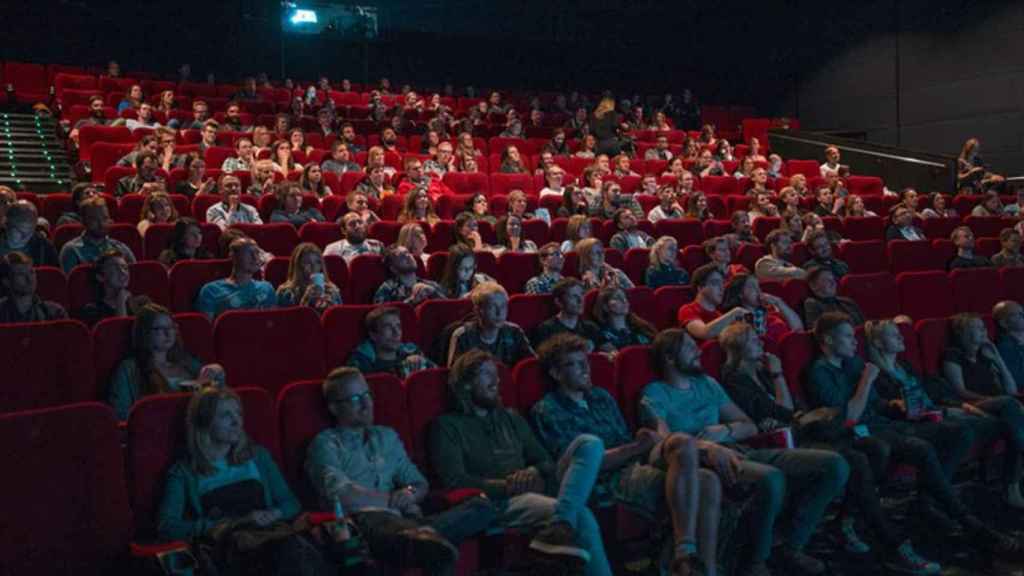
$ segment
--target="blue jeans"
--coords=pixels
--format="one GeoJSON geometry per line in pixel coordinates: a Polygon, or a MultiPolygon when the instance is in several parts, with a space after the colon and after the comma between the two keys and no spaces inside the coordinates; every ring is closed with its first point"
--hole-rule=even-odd
{"type": "Polygon", "coordinates": [[[588,576],[611,576],[612,572],[603,544],[599,526],[587,504],[604,456],[604,445],[600,438],[587,434],[579,436],[572,442],[558,461],[557,470],[560,485],[557,499],[537,493],[521,494],[510,498],[499,520],[506,527],[534,526],[555,520],[564,521],[574,528],[580,546],[590,554],[590,560],[583,572],[588,576]]]}
{"type": "Polygon", "coordinates": [[[755,485],[754,506],[752,522],[752,562],[763,562],[770,556],[774,524],[786,503],[788,493],[790,502],[789,525],[785,532],[787,546],[800,551],[809,540],[830,502],[842,494],[849,475],[849,465],[839,454],[830,451],[806,449],[772,449],[751,451],[742,462],[738,482],[755,485]]]}

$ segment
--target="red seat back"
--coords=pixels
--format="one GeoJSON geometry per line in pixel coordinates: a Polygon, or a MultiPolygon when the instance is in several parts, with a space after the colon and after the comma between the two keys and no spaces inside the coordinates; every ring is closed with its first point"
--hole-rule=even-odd
{"type": "Polygon", "coordinates": [[[924,373],[928,375],[934,375],[941,374],[941,360],[943,352],[949,341],[949,327],[947,318],[927,318],[915,322],[914,326],[921,363],[924,373]]]}
{"type": "MultiPolygon", "coordinates": [[[[328,370],[344,365],[352,352],[368,335],[363,321],[369,312],[380,305],[370,305],[344,305],[331,307],[323,315],[322,319],[325,341],[325,357],[328,370]]],[[[387,305],[399,309],[402,326],[402,342],[418,342],[418,326],[415,311],[410,305],[403,303],[392,303],[387,305]]]]}
{"type": "Polygon", "coordinates": [[[497,258],[497,280],[512,294],[517,294],[523,291],[528,280],[541,273],[541,266],[538,255],[534,253],[522,253],[504,252],[497,258]]]}
{"type": "Polygon", "coordinates": [[[303,467],[310,443],[323,430],[334,425],[334,417],[330,414],[322,392],[322,379],[292,382],[280,391],[276,399],[277,423],[283,458],[282,473],[306,509],[317,509],[319,505],[313,488],[306,478],[303,467]]]}
{"type": "Polygon", "coordinates": [[[847,263],[851,273],[860,274],[881,272],[887,270],[885,250],[885,246],[881,240],[867,240],[865,241],[856,241],[842,242],[838,247],[838,257],[847,263]]]}
{"type": "Polygon", "coordinates": [[[893,277],[887,271],[873,274],[849,274],[843,277],[839,283],[838,291],[840,295],[853,299],[860,307],[866,319],[878,319],[891,318],[900,313],[898,295],[893,277]]]}
{"type": "MultiPolygon", "coordinates": [[[[979,314],[990,314],[994,305],[1004,298],[1004,287],[1000,281],[999,271],[994,268],[976,268],[972,269],[955,269],[949,272],[948,276],[950,281],[956,312],[969,312],[979,314]]],[[[1017,299],[1022,297],[1018,292],[1017,299]]]]}
{"type": "Polygon", "coordinates": [[[36,294],[42,299],[54,301],[66,308],[69,306],[68,297],[67,281],[62,269],[55,267],[39,267],[35,268],[37,280],[36,294]]]}
{"type": "Polygon", "coordinates": [[[273,397],[287,383],[296,380],[321,378],[325,374],[324,337],[319,317],[313,309],[305,307],[262,310],[232,310],[219,315],[214,325],[214,342],[217,357],[226,370],[229,386],[254,386],[267,389],[273,397]]]}
{"type": "Polygon", "coordinates": [[[0,449],[9,463],[0,497],[4,520],[0,525],[0,555],[3,559],[2,573],[53,576],[63,574],[111,574],[120,572],[131,535],[131,513],[124,477],[120,435],[111,408],[97,403],[81,403],[62,407],[0,415],[0,449]]]}
{"type": "Polygon", "coordinates": [[[883,240],[886,224],[884,219],[880,217],[848,217],[843,219],[842,223],[843,231],[843,237],[851,240],[858,241],[883,240]]]}
{"type": "Polygon", "coordinates": [[[473,309],[472,302],[468,299],[445,299],[429,300],[420,304],[416,308],[416,315],[419,328],[419,343],[422,350],[430,352],[435,339],[442,334],[446,326],[454,322],[460,321],[471,313],[473,309]]]}
{"type": "Polygon", "coordinates": [[[516,294],[510,298],[508,310],[508,320],[518,325],[528,334],[538,325],[557,313],[557,309],[552,294],[516,294]]]}
{"type": "Polygon", "coordinates": [[[231,226],[240,230],[257,242],[260,248],[277,256],[289,257],[299,241],[298,234],[294,226],[287,223],[270,223],[266,224],[235,224],[231,226]]]}
{"type": "Polygon", "coordinates": [[[954,303],[951,284],[945,272],[937,271],[907,272],[897,275],[896,283],[901,313],[909,316],[916,321],[927,318],[942,318],[954,314],[956,310],[954,303]]]}
{"type": "Polygon", "coordinates": [[[676,239],[679,249],[682,250],[693,245],[700,245],[704,239],[704,232],[701,221],[695,219],[662,219],[655,223],[656,236],[670,236],[676,239]]]}
{"type": "Polygon", "coordinates": [[[615,377],[619,388],[620,407],[628,424],[633,428],[638,427],[638,403],[643,388],[649,383],[657,379],[651,361],[651,348],[647,346],[631,346],[619,350],[615,357],[614,366],[615,377]]]}
{"type": "Polygon", "coordinates": [[[349,264],[349,282],[347,295],[343,301],[354,304],[363,304],[372,302],[376,290],[388,277],[388,272],[385,267],[383,256],[374,254],[365,254],[355,257],[349,264]]]}
{"type": "Polygon", "coordinates": [[[300,242],[310,242],[316,244],[321,250],[325,249],[327,245],[342,239],[342,233],[340,227],[336,224],[332,222],[310,222],[303,225],[298,231],[300,242]]]}
{"type": "Polygon", "coordinates": [[[192,311],[196,297],[201,289],[206,283],[226,277],[230,274],[232,265],[230,260],[224,259],[222,260],[190,260],[177,262],[169,272],[171,308],[173,312],[187,312],[192,311]]]}
{"type": "Polygon", "coordinates": [[[0,369],[3,391],[0,402],[0,412],[8,412],[96,400],[101,397],[94,378],[92,343],[88,328],[79,322],[71,320],[59,320],[49,322],[0,325],[0,369]]]}
{"type": "Polygon", "coordinates": [[[887,243],[888,256],[891,270],[894,275],[902,272],[930,270],[944,270],[946,261],[932,250],[931,242],[922,241],[892,240],[887,243]]]}
{"type": "Polygon", "coordinates": [[[779,347],[779,354],[787,384],[796,404],[808,406],[808,397],[806,387],[806,370],[813,361],[817,353],[817,348],[813,336],[810,332],[791,332],[784,336],[779,347]]]}
{"type": "Polygon", "coordinates": [[[490,176],[490,195],[507,195],[513,190],[518,189],[524,192],[528,195],[533,195],[537,194],[538,190],[535,186],[533,178],[530,174],[520,174],[492,173],[490,176]]]}
{"type": "Polygon", "coordinates": [[[820,177],[820,167],[818,162],[814,160],[805,160],[791,159],[786,162],[787,174],[791,176],[795,174],[804,174],[808,179],[816,177],[820,177]]]}
{"type": "MultiPolygon", "coordinates": [[[[145,258],[151,260],[158,259],[162,251],[169,248],[171,239],[175,225],[171,223],[154,223],[149,226],[143,239],[145,258]]],[[[199,224],[203,237],[203,247],[211,254],[216,254],[219,248],[218,243],[221,231],[219,227],[213,224],[203,222],[199,224]]]]}

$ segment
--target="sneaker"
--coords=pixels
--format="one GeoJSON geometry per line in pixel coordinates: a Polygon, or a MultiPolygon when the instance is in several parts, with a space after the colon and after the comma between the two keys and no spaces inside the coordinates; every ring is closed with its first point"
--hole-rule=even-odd
{"type": "Polygon", "coordinates": [[[796,550],[791,549],[783,551],[782,556],[783,560],[788,568],[799,574],[811,576],[825,574],[827,567],[823,562],[805,553],[801,550],[796,550]]]}
{"type": "Polygon", "coordinates": [[[590,561],[590,554],[577,544],[575,531],[566,522],[555,522],[542,529],[529,544],[529,549],[548,555],[578,559],[585,563],[590,561]]]}
{"type": "Polygon", "coordinates": [[[846,517],[841,520],[838,532],[838,538],[842,546],[848,553],[861,555],[869,553],[871,550],[870,546],[861,539],[857,533],[855,527],[854,519],[846,517]]]}
{"type": "Polygon", "coordinates": [[[907,541],[900,545],[893,555],[885,562],[885,566],[890,570],[904,574],[925,575],[939,574],[941,571],[941,567],[938,563],[927,560],[920,556],[912,547],[911,542],[907,541]]]}

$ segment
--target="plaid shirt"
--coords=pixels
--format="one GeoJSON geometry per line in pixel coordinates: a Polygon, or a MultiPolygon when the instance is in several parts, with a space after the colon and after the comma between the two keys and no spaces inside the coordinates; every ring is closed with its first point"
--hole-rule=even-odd
{"type": "Polygon", "coordinates": [[[363,254],[382,254],[384,247],[380,241],[375,239],[368,238],[358,244],[352,244],[346,239],[339,240],[328,245],[324,251],[324,256],[334,255],[341,256],[348,264],[357,256],[363,254]]]}
{"type": "Polygon", "coordinates": [[[486,343],[481,339],[478,324],[474,322],[469,322],[457,328],[452,334],[449,349],[448,365],[451,366],[460,355],[473,349],[479,349],[490,353],[507,366],[512,367],[521,360],[536,355],[522,329],[514,323],[506,323],[499,328],[496,340],[492,343],[486,343]]]}
{"type": "Polygon", "coordinates": [[[412,298],[412,291],[414,286],[406,286],[397,279],[391,278],[382,283],[375,293],[373,299],[373,303],[396,302],[405,302],[412,305],[416,305],[426,300],[434,298],[445,298],[445,290],[437,283],[429,280],[417,279],[416,284],[425,284],[433,289],[433,292],[427,291],[421,293],[420,297],[414,300],[412,298]]]}
{"type": "Polygon", "coordinates": [[[592,277],[580,278],[587,290],[602,288],[606,277],[613,274],[614,278],[609,278],[609,282],[614,282],[619,288],[624,289],[634,288],[634,284],[622,270],[613,267],[606,264],[601,270],[599,277],[592,277]]]}
{"type": "Polygon", "coordinates": [[[401,343],[397,351],[395,360],[383,360],[378,358],[372,341],[366,339],[352,353],[345,364],[359,369],[363,374],[382,373],[390,373],[404,379],[414,372],[438,367],[433,361],[429,360],[416,344],[408,342],[401,343]]]}
{"type": "Polygon", "coordinates": [[[642,230],[637,229],[632,233],[628,233],[621,231],[614,234],[609,243],[609,247],[624,252],[631,248],[649,248],[654,242],[654,238],[642,230]]]}
{"type": "Polygon", "coordinates": [[[222,172],[227,173],[242,172],[246,172],[250,171],[250,165],[246,160],[236,157],[229,157],[224,160],[221,168],[222,172]]]}
{"type": "Polygon", "coordinates": [[[560,273],[543,273],[528,280],[523,291],[527,294],[548,294],[552,292],[554,287],[563,277],[560,273]]]}
{"type": "Polygon", "coordinates": [[[584,393],[584,404],[578,404],[570,398],[557,390],[550,392],[541,400],[534,405],[530,412],[534,426],[542,442],[556,458],[561,456],[572,441],[581,434],[592,434],[600,437],[608,449],[630,443],[633,439],[615,399],[603,388],[594,387],[584,393]]]}

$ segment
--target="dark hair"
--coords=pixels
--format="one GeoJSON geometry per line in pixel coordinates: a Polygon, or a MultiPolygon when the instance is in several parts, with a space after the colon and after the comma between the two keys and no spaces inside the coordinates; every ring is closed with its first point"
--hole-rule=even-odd
{"type": "Polygon", "coordinates": [[[789,231],[780,229],[775,229],[768,233],[765,239],[765,245],[771,247],[775,245],[778,241],[784,238],[791,238],[789,231]]]}
{"type": "Polygon", "coordinates": [[[459,281],[458,274],[458,267],[464,259],[470,257],[474,259],[475,266],[476,258],[473,249],[465,244],[456,244],[450,247],[444,269],[439,283],[445,290],[448,294],[450,298],[458,298],[457,290],[459,281]]]}
{"type": "Polygon", "coordinates": [[[372,332],[376,330],[377,324],[382,318],[389,316],[396,316],[400,318],[401,314],[399,308],[392,306],[378,306],[369,311],[364,319],[364,326],[368,332],[372,332]]]}
{"type": "Polygon", "coordinates": [[[201,229],[200,225],[194,218],[188,217],[182,217],[175,222],[175,225],[168,240],[167,249],[173,251],[175,258],[181,257],[185,236],[190,228],[195,227],[201,229]]]}
{"type": "MultiPolygon", "coordinates": [[[[604,288],[599,291],[594,302],[591,314],[595,322],[602,326],[607,322],[607,317],[606,312],[607,302],[615,295],[620,293],[628,300],[624,290],[620,288],[604,288]]],[[[653,338],[656,333],[655,327],[631,310],[626,317],[626,324],[630,331],[641,334],[649,338],[653,338]]]]}
{"type": "Polygon", "coordinates": [[[145,160],[150,159],[157,161],[157,155],[151,152],[145,151],[137,154],[134,161],[134,165],[137,170],[141,168],[145,161],[145,160]]]}
{"type": "MultiPolygon", "coordinates": [[[[537,351],[539,361],[544,370],[546,376],[550,379],[550,372],[568,354],[579,352],[587,353],[590,348],[590,342],[572,333],[559,333],[549,338],[540,345],[537,351]]],[[[559,384],[552,379],[553,384],[559,384]]]]}
{"type": "Polygon", "coordinates": [[[717,266],[711,263],[698,267],[694,272],[692,278],[692,284],[699,289],[703,287],[709,280],[713,274],[723,275],[717,266]]]}
{"type": "Polygon", "coordinates": [[[844,313],[840,312],[826,312],[819,317],[815,323],[813,329],[814,338],[819,345],[823,344],[825,338],[833,333],[836,328],[843,324],[852,324],[850,317],[844,313]]]}
{"type": "Polygon", "coordinates": [[[667,357],[674,357],[685,340],[688,334],[684,329],[678,328],[669,328],[658,333],[654,340],[650,352],[650,358],[652,371],[659,377],[664,377],[667,371],[668,363],[667,357]]]}
{"type": "Polygon", "coordinates": [[[454,220],[453,232],[453,245],[464,245],[472,247],[467,238],[462,237],[460,229],[470,221],[476,221],[476,217],[471,213],[467,212],[459,213],[454,220]]]}
{"type": "MultiPolygon", "coordinates": [[[[513,215],[507,214],[498,219],[495,229],[496,238],[499,245],[508,247],[509,243],[508,224],[511,218],[517,218],[520,222],[520,226],[522,227],[522,223],[524,219],[513,215]]],[[[521,238],[522,236],[522,228],[521,229],[521,238]]]]}
{"type": "Polygon", "coordinates": [[[806,281],[808,285],[814,283],[821,274],[826,273],[833,273],[832,269],[825,266],[810,266],[806,271],[806,281]]]}
{"type": "Polygon", "coordinates": [[[579,279],[572,277],[564,277],[555,284],[552,290],[552,297],[556,303],[570,290],[574,288],[583,288],[586,286],[579,279]]]}
{"type": "Polygon", "coordinates": [[[108,250],[102,254],[94,262],[90,275],[96,295],[96,300],[99,301],[103,299],[103,291],[104,287],[101,279],[104,268],[108,262],[116,258],[124,259],[127,262],[125,255],[116,250],[108,250]]]}
{"type": "Polygon", "coordinates": [[[723,310],[730,310],[738,306],[741,306],[742,292],[746,285],[750,280],[757,279],[754,275],[746,273],[741,273],[735,275],[730,279],[725,287],[722,303],[720,307],[723,310]]]}

